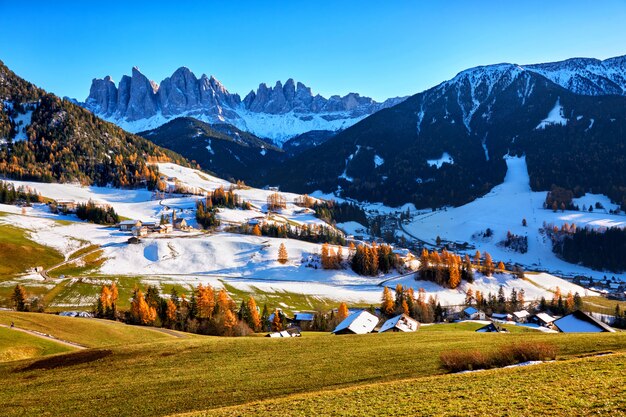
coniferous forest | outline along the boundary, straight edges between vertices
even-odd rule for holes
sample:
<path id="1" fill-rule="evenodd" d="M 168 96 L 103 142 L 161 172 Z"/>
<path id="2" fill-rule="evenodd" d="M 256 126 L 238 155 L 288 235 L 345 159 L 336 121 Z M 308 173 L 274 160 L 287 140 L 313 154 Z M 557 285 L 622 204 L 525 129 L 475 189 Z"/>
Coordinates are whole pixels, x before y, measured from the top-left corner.
<path id="1" fill-rule="evenodd" d="M 619 228 L 609 228 L 603 231 L 586 228 L 580 228 L 567 235 L 560 242 L 556 241 L 553 247 L 554 251 L 561 256 L 568 262 L 581 264 L 597 270 L 606 270 L 617 273 L 626 271 L 626 230 Z"/>
<path id="2" fill-rule="evenodd" d="M 129 133 L 114 125 L 100 119 L 93 114 L 68 100 L 49 94 L 18 77 L 0 61 L 0 79 L 5 80 L 0 85 L 0 137 L 8 137 L 8 143 L 0 147 L 0 174 L 15 179 L 48 182 L 68 182 L 77 181 L 86 185 L 126 187 L 147 187 L 154 190 L 159 179 L 158 168 L 153 163 L 170 161 L 185 165 L 189 165 L 183 158 L 173 152 L 160 148 L 149 141 Z M 18 113 L 25 111 L 27 107 L 33 109 L 31 122 L 26 131 L 26 140 L 13 141 L 18 130 L 13 121 Z"/>

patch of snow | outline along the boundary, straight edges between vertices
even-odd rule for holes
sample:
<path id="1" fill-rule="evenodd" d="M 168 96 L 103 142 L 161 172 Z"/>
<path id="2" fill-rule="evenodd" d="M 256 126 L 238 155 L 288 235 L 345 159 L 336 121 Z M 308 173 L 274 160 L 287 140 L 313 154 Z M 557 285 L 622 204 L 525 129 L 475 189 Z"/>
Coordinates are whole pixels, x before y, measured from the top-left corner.
<path id="1" fill-rule="evenodd" d="M 359 223 L 354 221 L 350 221 L 348 222 L 338 223 L 335 225 L 349 235 L 367 235 L 367 227 L 366 227 Z"/>
<path id="2" fill-rule="evenodd" d="M 213 155 L 215 155 L 215 153 L 213 149 L 212 150 L 211 142 L 210 138 L 207 143 L 206 149 Z"/>
<path id="3" fill-rule="evenodd" d="M 376 168 L 384 164 L 384 159 L 381 157 L 377 155 L 375 155 L 374 158 L 374 164 Z"/>
<path id="4" fill-rule="evenodd" d="M 591 206 L 593 207 L 593 211 L 596 211 L 600 213 L 607 213 L 611 211 L 619 210 L 620 207 L 619 204 L 612 203 L 609 197 L 602 194 L 597 194 L 587 193 L 581 197 L 572 199 L 572 203 L 578 206 L 582 211 L 583 205 L 587 209 Z M 596 208 L 596 203 L 600 203 L 603 209 Z"/>
<path id="5" fill-rule="evenodd" d="M 489 252 L 494 260 L 522 264 L 526 270 L 540 270 L 549 271 L 551 275 L 567 276 L 584 275 L 600 279 L 607 273 L 568 263 L 558 258 L 552 251 L 552 244 L 549 238 L 540 231 L 544 223 L 553 224 L 559 227 L 565 223 L 574 223 L 579 227 L 626 227 L 626 216 L 609 214 L 599 211 L 590 212 L 574 211 L 555 212 L 542 208 L 547 192 L 534 192 L 530 189 L 528 172 L 525 157 L 506 157 L 506 164 L 508 169 L 503 183 L 495 187 L 486 195 L 462 206 L 433 212 L 429 211 L 414 216 L 411 223 L 403 227 L 408 234 L 433 245 L 437 236 L 444 240 L 452 242 L 466 242 L 475 245 L 476 249 Z M 508 231 L 516 235 L 528 237 L 528 250 L 525 254 L 511 251 L 497 244 L 505 239 Z M 490 227 L 494 231 L 493 239 L 487 242 L 482 241 L 473 235 Z M 541 282 L 546 276 L 538 275 L 539 285 L 553 286 Z M 626 281 L 626 274 L 613 274 L 619 279 Z M 527 221 L 527 228 L 521 224 L 524 217 Z M 589 199 L 595 203 L 599 196 L 594 196 Z M 606 208 L 615 206 L 606 204 Z M 563 285 L 567 281 L 559 280 Z M 607 200 L 601 200 L 603 205 Z M 532 275 L 528 274 L 529 278 L 533 279 Z"/>
<path id="6" fill-rule="evenodd" d="M 353 182 L 353 178 L 347 176 L 347 171 L 349 162 L 353 159 L 353 158 L 360 150 L 360 145 L 357 145 L 357 147 L 356 151 L 348 156 L 346 160 L 345 167 L 343 173 L 337 178 L 344 179 L 349 182 Z"/>
<path id="7" fill-rule="evenodd" d="M 568 119 L 564 117 L 564 111 L 563 107 L 560 103 L 560 98 L 558 98 L 553 109 L 549 112 L 548 116 L 539 123 L 535 129 L 545 129 L 546 126 L 556 125 L 567 126 Z"/>
<path id="8" fill-rule="evenodd" d="M 19 114 L 14 120 L 17 129 L 17 133 L 12 142 L 17 142 L 27 140 L 27 136 L 26 131 L 28 127 L 31 123 L 33 110 L 29 110 L 23 114 Z"/>
<path id="9" fill-rule="evenodd" d="M 433 159 L 427 160 L 427 164 L 432 167 L 436 167 L 437 169 L 441 168 L 444 163 L 450 164 L 454 164 L 454 161 L 452 157 L 446 152 L 444 152 L 441 157 L 441 158 L 437 159 Z"/>

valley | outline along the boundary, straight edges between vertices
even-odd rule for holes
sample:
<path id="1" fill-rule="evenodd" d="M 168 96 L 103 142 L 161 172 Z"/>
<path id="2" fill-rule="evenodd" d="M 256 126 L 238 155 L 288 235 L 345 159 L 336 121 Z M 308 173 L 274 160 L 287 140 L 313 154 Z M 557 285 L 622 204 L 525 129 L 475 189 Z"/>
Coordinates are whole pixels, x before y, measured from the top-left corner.
<path id="1" fill-rule="evenodd" d="M 626 54 L 626 3 L 620 0 L 551 2 L 377 2 L 365 0 L 303 2 L 112 2 L 0 2 L 0 238 L 0 417 L 43 416 L 197 417 L 210 416 L 622 416 L 626 413 Z"/>

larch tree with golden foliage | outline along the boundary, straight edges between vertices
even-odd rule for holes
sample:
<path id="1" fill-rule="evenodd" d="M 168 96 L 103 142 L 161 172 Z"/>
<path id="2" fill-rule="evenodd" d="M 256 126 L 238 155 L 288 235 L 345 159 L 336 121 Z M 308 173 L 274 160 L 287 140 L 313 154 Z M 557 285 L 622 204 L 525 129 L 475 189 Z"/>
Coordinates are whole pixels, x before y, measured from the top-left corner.
<path id="1" fill-rule="evenodd" d="M 501 261 L 500 261 L 497 266 L 497 270 L 500 272 L 504 272 L 506 268 L 505 267 L 504 263 Z"/>
<path id="2" fill-rule="evenodd" d="M 197 288 L 196 293 L 197 312 L 198 318 L 204 319 L 208 319 L 212 318 L 215 306 L 215 296 L 213 288 L 210 285 L 204 286 L 200 283 Z"/>
<path id="3" fill-rule="evenodd" d="M 274 311 L 274 316 L 272 320 L 272 331 L 277 332 L 278 332 L 282 330 L 282 323 L 278 308 Z"/>
<path id="4" fill-rule="evenodd" d="M 225 313 L 227 311 L 232 310 L 233 306 L 233 302 L 229 295 L 228 294 L 225 289 L 222 288 L 218 294 L 217 302 L 219 310 L 221 313 Z"/>
<path id="5" fill-rule="evenodd" d="M 389 317 L 394 314 L 395 304 L 394 299 L 389 288 L 385 285 L 383 292 L 381 306 L 381 311 L 383 315 Z"/>
<path id="6" fill-rule="evenodd" d="M 133 298 L 131 302 L 131 316 L 133 319 L 133 321 L 139 324 L 148 325 L 152 324 L 156 318 L 156 310 L 154 307 L 150 307 L 146 301 L 143 293 L 141 290 L 137 289 Z"/>
<path id="7" fill-rule="evenodd" d="M 260 236 L 262 235 L 261 230 L 258 224 L 257 224 L 253 227 L 252 231 L 252 235 L 256 236 Z"/>
<path id="8" fill-rule="evenodd" d="M 168 324 L 171 328 L 177 320 L 177 308 L 175 303 L 170 299 L 167 300 L 166 309 L 166 316 L 168 323 Z"/>
<path id="9" fill-rule="evenodd" d="M 344 320 L 347 316 L 348 318 L 349 313 L 347 305 L 345 302 L 341 302 L 339 306 L 337 315 L 337 319 L 340 321 Z"/>
<path id="10" fill-rule="evenodd" d="M 286 247 L 285 247 L 284 243 L 281 243 L 279 247 L 278 254 L 278 262 L 282 264 L 283 264 L 287 263 L 288 259 L 288 255 Z"/>
<path id="11" fill-rule="evenodd" d="M 494 271 L 494 267 L 492 258 L 490 254 L 486 252 L 485 251 L 484 258 L 484 262 L 483 269 L 484 273 L 487 277 L 492 275 Z"/>
<path id="12" fill-rule="evenodd" d="M 257 306 L 255 299 L 251 295 L 247 302 L 247 306 L 249 317 L 249 322 L 248 324 L 252 330 L 256 332 L 261 330 L 261 318 Z"/>
<path id="13" fill-rule="evenodd" d="M 237 326 L 238 322 L 236 315 L 230 310 L 226 310 L 224 314 L 223 326 L 226 335 L 232 335 L 235 327 Z"/>

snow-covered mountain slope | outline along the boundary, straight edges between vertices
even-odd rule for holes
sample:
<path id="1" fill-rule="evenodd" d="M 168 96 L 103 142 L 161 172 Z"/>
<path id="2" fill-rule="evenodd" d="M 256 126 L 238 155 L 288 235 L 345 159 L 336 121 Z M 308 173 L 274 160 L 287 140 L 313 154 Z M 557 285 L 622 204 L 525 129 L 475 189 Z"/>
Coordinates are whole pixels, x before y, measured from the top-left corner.
<path id="1" fill-rule="evenodd" d="M 265 83 L 260 84 L 256 92 L 252 91 L 242 100 L 238 94 L 232 94 L 216 79 L 203 74 L 199 79 L 187 68 L 181 67 L 159 84 L 149 80 L 135 66 L 131 76 L 124 76 L 117 87 L 109 75 L 102 79 L 94 79 L 84 106 L 99 116 L 133 133 L 153 129 L 176 117 L 189 116 L 210 123 L 228 123 L 258 136 L 271 139 L 279 145 L 289 138 L 313 130 L 330 130 L 334 131 L 348 127 L 376 111 L 399 103 L 403 98 L 393 98 L 381 103 L 354 93 L 342 97 L 335 95 L 327 99 L 318 94 L 314 95 L 309 87 L 290 79 L 283 85 L 279 80 L 274 87 L 268 87 Z"/>
<path id="2" fill-rule="evenodd" d="M 490 193 L 464 206 L 434 212 L 425 211 L 414 217 L 411 223 L 404 228 L 410 235 L 434 244 L 437 237 L 452 242 L 468 242 L 481 251 L 487 251 L 496 259 L 523 265 L 529 270 L 546 270 L 557 274 L 570 276 L 581 275 L 602 278 L 607 272 L 595 271 L 585 267 L 568 263 L 558 258 L 552 251 L 552 244 L 549 238 L 539 231 L 546 223 L 561 227 L 564 223 L 575 224 L 579 227 L 601 228 L 606 227 L 626 227 L 626 216 L 610 214 L 606 210 L 615 208 L 605 196 L 591 195 L 575 202 L 579 204 L 586 203 L 590 205 L 599 202 L 606 204 L 606 209 L 592 212 L 571 211 L 557 212 L 543 208 L 546 192 L 531 192 L 526 157 L 506 157 L 507 172 L 503 183 L 493 188 Z M 502 243 L 506 238 L 508 232 L 528 238 L 528 251 L 524 253 L 516 252 L 505 247 Z M 493 235 L 488 237 L 483 235 L 487 228 L 492 229 Z M 626 281 L 626 274 L 612 274 L 624 281 Z M 522 219 L 527 220 L 527 226 L 523 226 Z"/>
<path id="3" fill-rule="evenodd" d="M 609 94 L 626 95 L 626 55 L 602 60 L 587 58 L 574 58 L 559 62 L 531 65 L 524 65 L 525 69 L 540 74 L 567 89 L 578 94 L 591 95 L 604 95 Z"/>
<path id="4" fill-rule="evenodd" d="M 461 72 L 450 80 L 409 98 L 395 106 L 379 111 L 334 136 L 314 149 L 291 158 L 269 171 L 268 182 L 300 192 L 322 191 L 327 192 L 343 191 L 341 195 L 363 201 L 381 201 L 394 207 L 409 202 L 421 208 L 449 205 L 461 205 L 485 194 L 505 177 L 506 168 L 501 157 L 509 153 L 527 156 L 533 190 L 548 190 L 554 184 L 580 193 L 587 190 L 606 195 L 626 206 L 626 170 L 623 160 L 626 95 L 615 94 L 617 86 L 623 85 L 624 58 L 614 58 L 593 66 L 589 60 L 575 59 L 557 63 L 528 66 L 501 64 L 472 68 Z M 582 78 L 589 84 L 605 89 L 582 90 Z M 455 163 L 433 164 L 445 154 Z M 577 71 L 577 77 L 567 79 L 558 75 Z M 598 82 L 599 75 L 612 82 Z M 576 167 L 586 166 L 585 174 Z M 378 165 L 377 156 L 386 162 Z"/>

